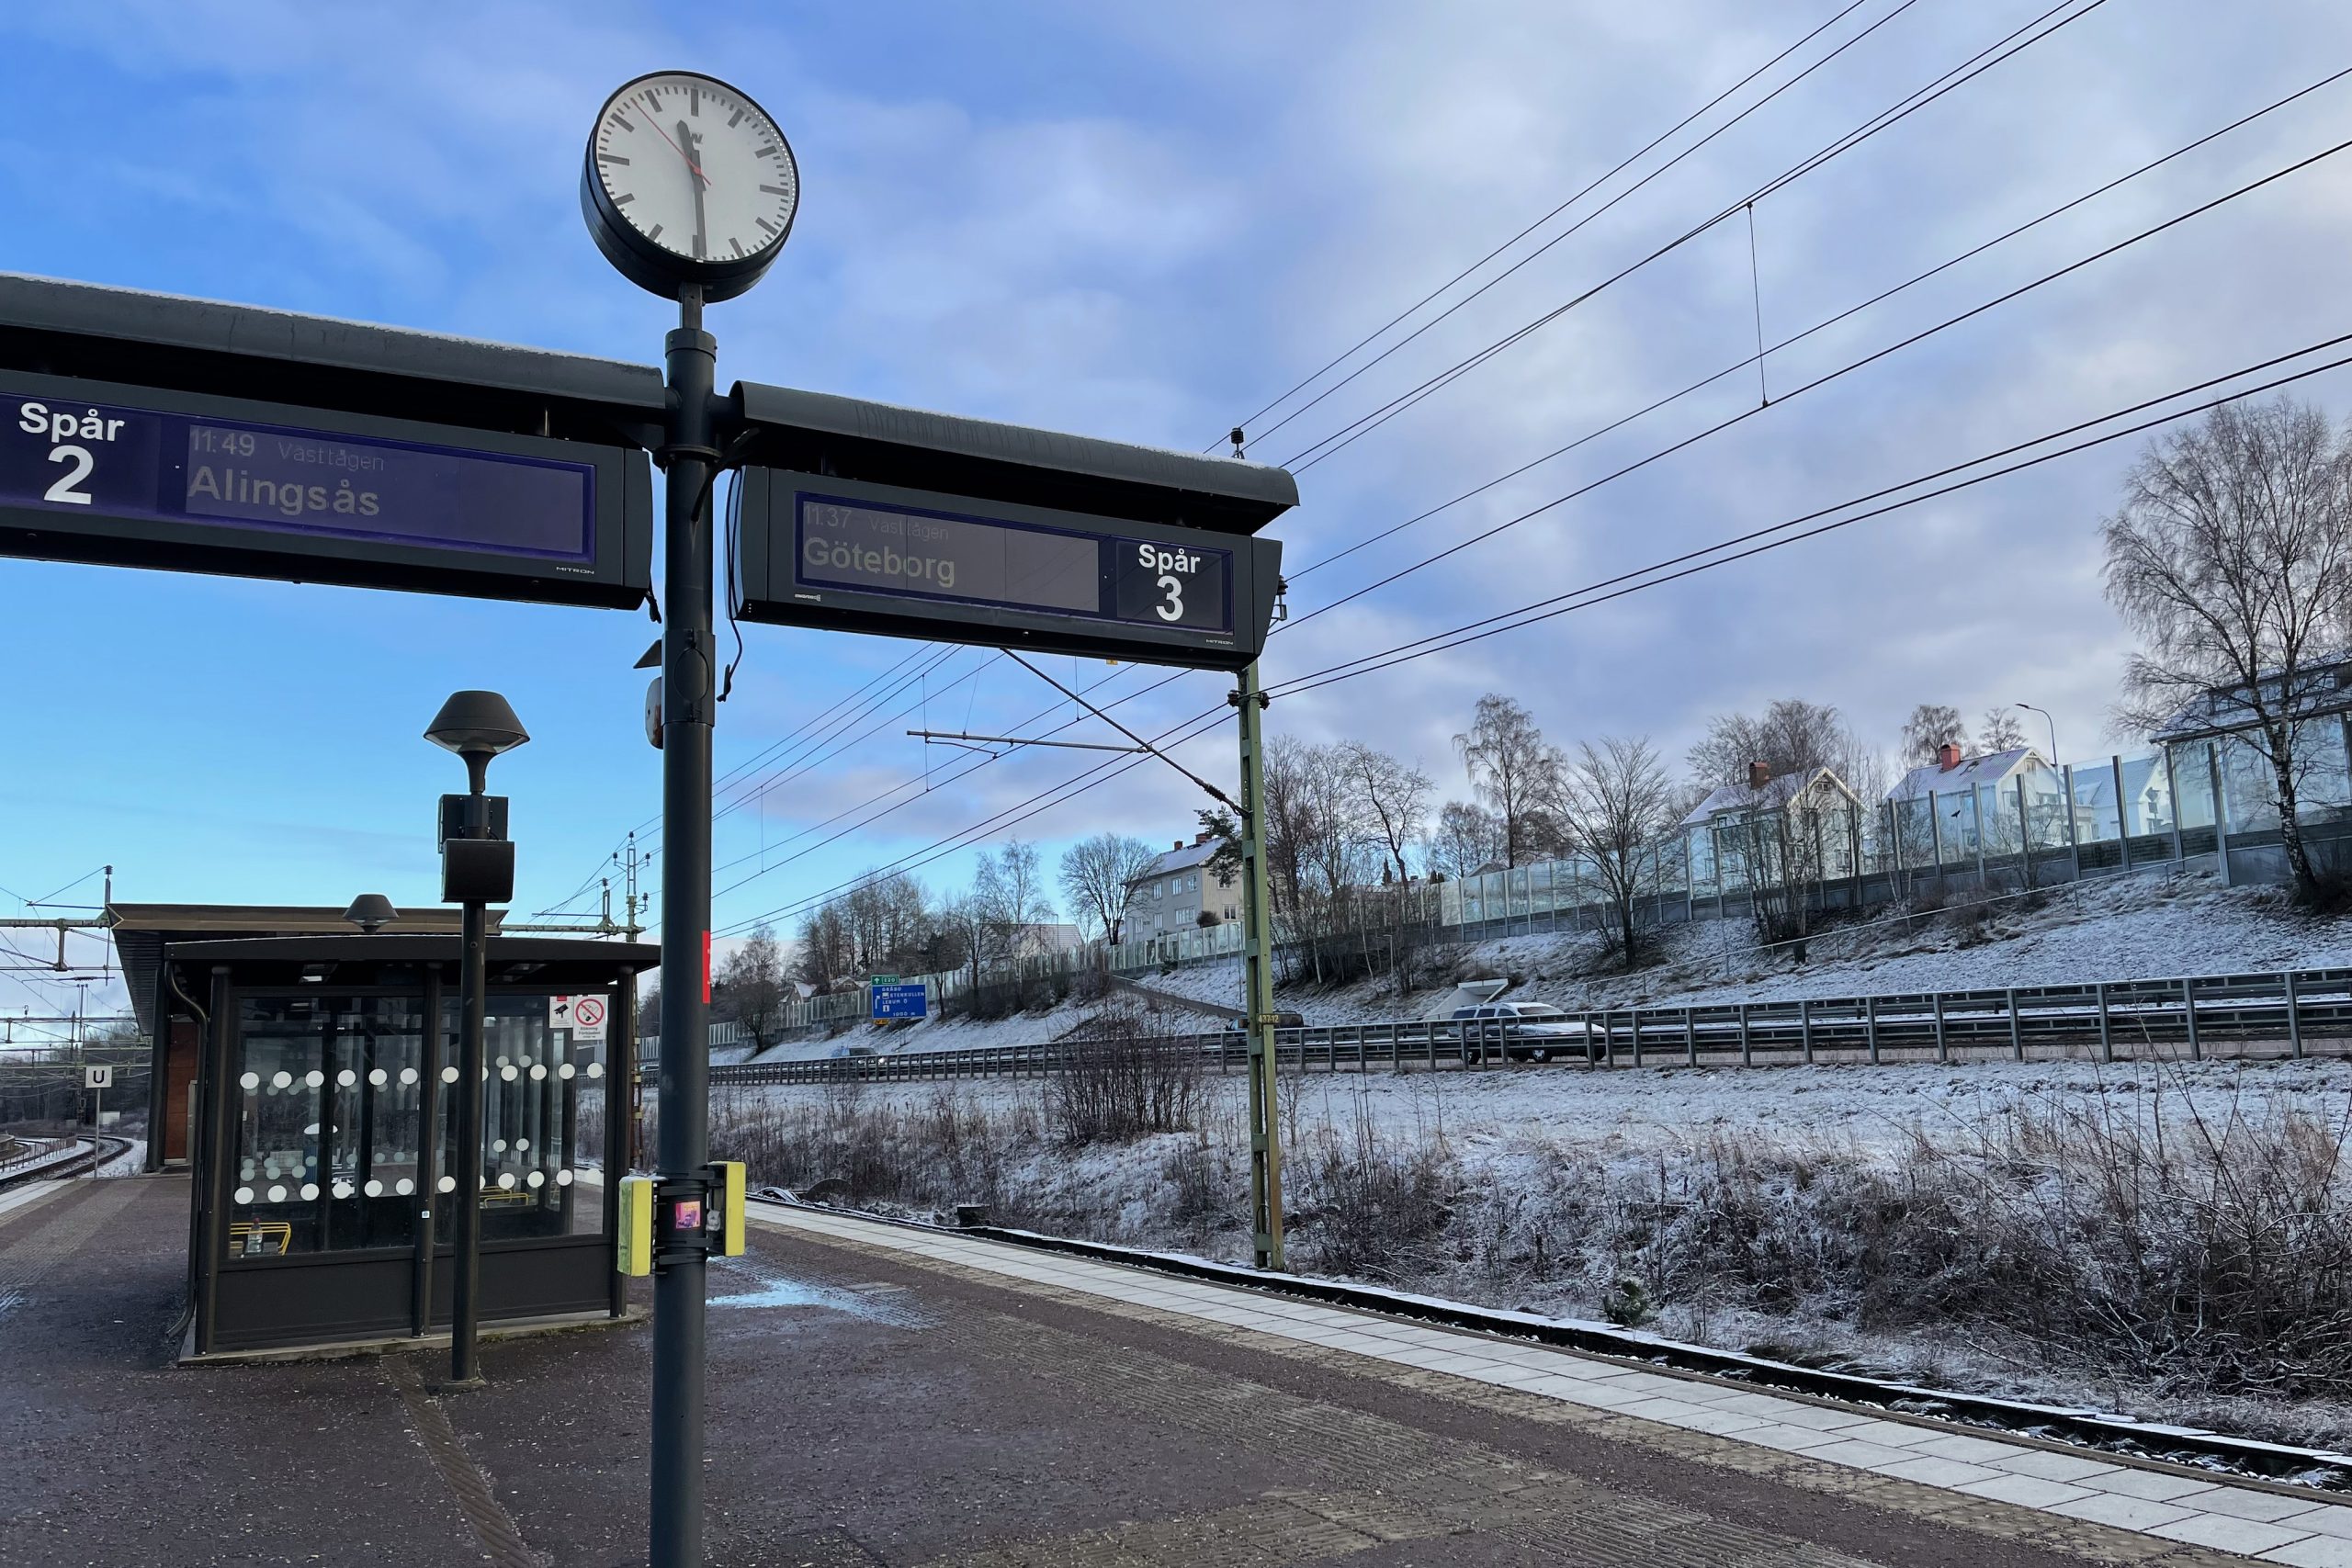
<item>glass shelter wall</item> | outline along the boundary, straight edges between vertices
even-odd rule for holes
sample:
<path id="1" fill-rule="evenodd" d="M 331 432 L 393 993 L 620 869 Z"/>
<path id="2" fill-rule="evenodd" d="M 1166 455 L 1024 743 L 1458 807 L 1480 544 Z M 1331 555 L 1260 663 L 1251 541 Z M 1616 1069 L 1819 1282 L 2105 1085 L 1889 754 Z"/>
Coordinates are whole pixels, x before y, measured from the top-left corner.
<path id="1" fill-rule="evenodd" d="M 228 1086 L 234 1146 L 226 1247 L 232 1258 L 413 1247 L 423 1190 L 433 1189 L 435 1229 L 446 1238 L 454 1224 L 458 1033 L 456 1000 L 445 1000 L 439 1044 L 440 1167 L 423 1142 L 425 1055 L 424 998 L 418 993 L 246 994 L 237 1005 L 238 1043 Z M 581 1089 L 605 1074 L 598 1046 L 574 1044 L 571 1030 L 550 1027 L 550 998 L 543 993 L 499 993 L 486 1007 L 482 1202 L 484 1240 L 582 1234 L 596 1228 L 596 1206 L 576 1202 L 572 1135 Z"/>

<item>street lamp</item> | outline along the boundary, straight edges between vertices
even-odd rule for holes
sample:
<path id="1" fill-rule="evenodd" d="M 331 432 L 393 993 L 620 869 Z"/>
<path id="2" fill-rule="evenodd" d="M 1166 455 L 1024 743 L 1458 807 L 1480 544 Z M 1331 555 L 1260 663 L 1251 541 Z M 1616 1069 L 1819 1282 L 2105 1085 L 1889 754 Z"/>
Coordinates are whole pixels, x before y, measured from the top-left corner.
<path id="1" fill-rule="evenodd" d="M 503 696 L 487 691 L 466 691 L 450 695 L 424 733 L 424 738 L 458 755 L 468 766 L 469 793 L 441 796 L 440 828 L 444 900 L 463 906 L 463 935 L 459 993 L 460 1031 L 454 1182 L 456 1217 L 450 1383 L 457 1387 L 480 1383 L 476 1343 L 480 1261 L 487 905 L 512 898 L 514 847 L 506 837 L 506 800 L 484 793 L 490 761 L 530 739 Z"/>
<path id="2" fill-rule="evenodd" d="M 2051 745 L 2051 754 L 2047 760 L 2052 768 L 2059 767 L 2061 761 L 2058 752 L 2054 724 L 2054 719 L 2047 710 L 2028 703 L 2017 702 L 2012 705 L 2025 710 L 2041 713 L 2049 726 Z"/>

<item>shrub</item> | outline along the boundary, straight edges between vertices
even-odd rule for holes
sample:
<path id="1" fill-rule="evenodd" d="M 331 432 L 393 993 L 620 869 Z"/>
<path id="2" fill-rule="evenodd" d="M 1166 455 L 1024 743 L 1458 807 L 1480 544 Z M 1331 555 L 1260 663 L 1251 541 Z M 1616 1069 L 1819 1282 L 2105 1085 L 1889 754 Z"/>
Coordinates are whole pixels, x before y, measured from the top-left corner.
<path id="1" fill-rule="evenodd" d="M 1126 1141 L 1147 1134 L 1189 1131 L 1200 1106 L 1202 1061 L 1199 1051 L 1188 1041 L 1156 1041 L 1143 1009 L 1125 1000 L 1098 1009 L 1077 1032 L 1058 1043 L 1063 1066 L 1047 1083 L 1047 1113 L 1057 1138 L 1068 1145 Z"/>

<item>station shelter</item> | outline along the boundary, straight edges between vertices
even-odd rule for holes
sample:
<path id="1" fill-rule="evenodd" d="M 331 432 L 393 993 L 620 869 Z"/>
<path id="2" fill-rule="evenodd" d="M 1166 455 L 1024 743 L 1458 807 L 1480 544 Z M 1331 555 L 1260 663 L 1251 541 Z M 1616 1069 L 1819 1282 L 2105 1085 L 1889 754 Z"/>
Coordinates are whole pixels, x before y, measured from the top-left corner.
<path id="1" fill-rule="evenodd" d="M 185 1096 L 185 1157 L 191 1178 L 188 1353 L 194 1356 L 428 1335 L 449 1323 L 458 1194 L 452 1147 L 457 1109 L 460 936 L 415 927 L 456 920 L 453 910 L 364 933 L 214 936 L 177 929 L 153 956 L 152 998 L 171 999 L 157 1020 L 157 1126 Z M 561 938 L 492 936 L 488 940 L 479 1312 L 482 1323 L 622 1314 L 625 1307 L 614 1206 L 603 1201 L 607 1122 L 619 1144 L 629 1140 L 636 975 L 659 964 L 657 946 Z"/>

